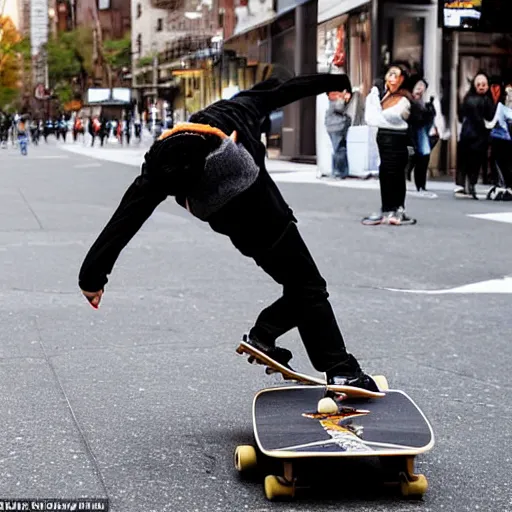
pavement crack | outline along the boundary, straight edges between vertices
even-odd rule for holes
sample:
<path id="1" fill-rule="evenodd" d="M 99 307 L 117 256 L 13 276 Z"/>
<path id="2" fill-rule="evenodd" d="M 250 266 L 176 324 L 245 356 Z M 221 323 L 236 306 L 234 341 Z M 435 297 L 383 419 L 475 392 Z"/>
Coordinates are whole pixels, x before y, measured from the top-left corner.
<path id="1" fill-rule="evenodd" d="M 497 390 L 508 389 L 512 389 L 512 386 L 505 384 L 497 384 L 486 381 L 466 374 L 458 371 L 435 366 L 436 365 L 422 363 L 418 361 L 411 357 L 407 357 L 407 359 L 414 362 L 419 366 L 426 368 L 435 370 L 468 379 L 481 384 L 492 387 Z"/>
<path id="2" fill-rule="evenodd" d="M 37 222 L 39 226 L 40 230 L 44 230 L 43 224 L 29 203 L 22 191 L 21 188 L 18 188 L 18 191 L 21 197 L 32 214 Z"/>
<path id="3" fill-rule="evenodd" d="M 45 357 L 43 356 L 10 356 L 4 357 L 6 356 L 0 356 L 0 364 L 2 364 L 5 362 L 16 360 L 20 360 L 31 361 L 29 360 L 45 361 Z"/>
<path id="4" fill-rule="evenodd" d="M 91 461 L 99 481 L 108 500 L 110 501 L 108 490 L 97 460 L 86 436 L 75 412 L 72 406 L 69 398 L 46 350 L 43 340 L 41 331 L 39 327 L 37 318 L 35 318 L 34 322 L 38 335 L 38 340 L 45 359 L 60 391 L 65 400 L 73 422 L 82 440 L 85 450 Z"/>

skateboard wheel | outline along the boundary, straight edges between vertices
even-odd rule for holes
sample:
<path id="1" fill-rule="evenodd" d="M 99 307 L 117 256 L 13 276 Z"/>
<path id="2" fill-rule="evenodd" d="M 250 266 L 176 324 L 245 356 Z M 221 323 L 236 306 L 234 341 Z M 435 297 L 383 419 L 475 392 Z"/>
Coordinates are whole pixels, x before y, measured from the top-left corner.
<path id="1" fill-rule="evenodd" d="M 240 445 L 235 448 L 234 460 L 235 468 L 240 472 L 246 472 L 256 468 L 257 464 L 257 455 L 256 450 L 253 446 L 249 445 Z"/>
<path id="2" fill-rule="evenodd" d="M 264 482 L 265 495 L 268 500 L 272 501 L 281 498 L 293 498 L 295 494 L 295 486 L 291 483 L 286 482 L 284 479 L 273 475 L 267 475 Z"/>
<path id="3" fill-rule="evenodd" d="M 414 475 L 414 480 L 410 480 L 402 475 L 400 479 L 400 489 L 402 496 L 406 497 L 417 498 L 421 498 L 426 492 L 428 488 L 428 482 L 426 478 L 423 474 Z"/>
<path id="4" fill-rule="evenodd" d="M 325 397 L 325 398 L 320 399 L 318 403 L 317 410 L 319 414 L 336 414 L 338 411 L 338 407 L 336 403 L 333 399 L 329 397 Z"/>
<path id="5" fill-rule="evenodd" d="M 389 385 L 386 377 L 382 375 L 375 375 L 377 376 L 372 376 L 380 391 L 385 391 L 389 390 Z"/>

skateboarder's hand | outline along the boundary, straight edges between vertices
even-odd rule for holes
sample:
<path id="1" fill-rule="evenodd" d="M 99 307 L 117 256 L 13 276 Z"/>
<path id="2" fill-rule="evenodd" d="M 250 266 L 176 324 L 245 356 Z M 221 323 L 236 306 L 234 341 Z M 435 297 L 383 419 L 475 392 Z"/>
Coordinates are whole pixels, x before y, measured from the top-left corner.
<path id="1" fill-rule="evenodd" d="M 102 298 L 103 293 L 103 289 L 95 292 L 90 292 L 82 290 L 82 292 L 85 297 L 93 308 L 98 309 L 100 303 Z"/>

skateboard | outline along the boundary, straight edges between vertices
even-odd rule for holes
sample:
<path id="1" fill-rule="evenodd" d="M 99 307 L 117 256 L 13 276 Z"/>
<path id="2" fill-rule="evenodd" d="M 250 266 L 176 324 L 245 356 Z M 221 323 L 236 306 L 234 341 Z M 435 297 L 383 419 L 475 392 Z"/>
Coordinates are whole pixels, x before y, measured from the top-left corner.
<path id="1" fill-rule="evenodd" d="M 341 459 L 367 458 L 378 459 L 383 469 L 390 470 L 391 480 L 386 483 L 398 486 L 403 496 L 421 498 L 426 492 L 428 485 L 425 475 L 413 473 L 415 456 L 430 451 L 434 445 L 433 430 L 423 412 L 407 394 L 399 390 L 386 390 L 384 398 L 360 398 L 345 396 L 338 401 L 336 413 L 319 413 L 315 407 L 325 394 L 325 386 L 282 386 L 260 390 L 253 400 L 253 425 L 255 444 L 238 446 L 235 451 L 235 468 L 242 473 L 263 468 L 265 462 L 271 465 L 280 467 L 279 474 L 267 474 L 264 481 L 265 494 L 268 499 L 293 498 L 297 489 L 302 487 L 304 476 L 327 476 L 327 462 L 341 463 Z M 314 462 L 319 463 L 319 469 L 313 471 Z M 342 481 L 341 473 L 338 483 Z"/>
<path id="2" fill-rule="evenodd" d="M 417 224 L 417 219 L 411 218 L 406 219 L 408 220 L 403 220 L 400 222 L 391 222 L 379 215 L 371 215 L 367 217 L 364 217 L 361 221 L 362 224 L 367 226 L 388 225 L 398 226 L 413 225 Z"/>
<path id="3" fill-rule="evenodd" d="M 236 351 L 241 355 L 246 354 L 253 358 L 259 364 L 265 365 L 267 374 L 276 373 L 280 373 L 285 380 L 294 381 L 302 384 L 311 385 L 317 385 L 322 386 L 326 390 L 335 393 L 340 393 L 354 397 L 377 398 L 386 396 L 383 392 L 375 392 L 364 389 L 351 386 L 328 385 L 324 379 L 307 375 L 296 371 L 287 366 L 281 364 L 270 358 L 263 352 L 257 349 L 248 343 L 241 341 Z M 376 377 L 375 379 L 379 387 L 380 378 Z"/>

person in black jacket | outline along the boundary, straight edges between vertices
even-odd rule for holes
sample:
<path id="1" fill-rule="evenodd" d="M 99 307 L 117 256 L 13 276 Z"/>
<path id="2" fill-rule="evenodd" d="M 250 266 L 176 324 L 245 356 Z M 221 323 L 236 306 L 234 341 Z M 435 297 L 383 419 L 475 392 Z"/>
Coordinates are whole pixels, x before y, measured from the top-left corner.
<path id="1" fill-rule="evenodd" d="M 278 362 L 287 365 L 292 356 L 291 352 L 275 344 L 277 338 L 297 326 L 315 370 L 326 373 L 327 381 L 332 384 L 347 384 L 377 391 L 375 381 L 363 372 L 354 356 L 348 353 L 328 297 L 326 284 L 297 228 L 295 216 L 265 168 L 265 148 L 260 139 L 262 121 L 270 112 L 302 98 L 330 92 L 352 90 L 347 76 L 326 74 L 295 77 L 284 82 L 272 77 L 249 90 L 241 92 L 229 100 L 221 100 L 192 115 L 189 121 L 163 133 L 146 154 L 141 173 L 128 189 L 113 216 L 87 254 L 79 273 L 79 286 L 93 307 L 98 307 L 109 275 L 119 254 L 156 208 L 168 196 L 172 196 L 194 216 L 208 223 L 214 231 L 226 235 L 243 255 L 250 257 L 283 288 L 283 296 L 261 312 L 254 325 L 244 340 Z"/>
<path id="2" fill-rule="evenodd" d="M 478 199 L 475 188 L 478 181 L 480 169 L 487 165 L 487 155 L 489 143 L 489 131 L 486 127 L 485 122 L 490 122 L 494 116 L 495 108 L 493 100 L 489 90 L 489 79 L 485 73 L 479 72 L 473 80 L 470 90 L 465 97 L 459 111 L 459 119 L 462 123 L 461 132 L 458 145 L 458 159 L 455 194 L 470 194 L 474 199 Z M 466 180 L 470 185 L 466 189 Z"/>
<path id="3" fill-rule="evenodd" d="M 431 129 L 434 123 L 436 112 L 434 106 L 434 98 L 430 96 L 430 100 L 427 103 L 424 98 L 425 93 L 428 88 L 428 83 L 424 77 L 415 76 L 411 78 L 412 90 L 412 96 L 419 115 L 411 117 L 410 124 L 410 137 L 414 151 L 408 171 L 408 178 L 410 179 L 413 169 L 416 188 L 419 193 L 426 193 L 426 187 L 428 167 L 430 160 L 432 147 L 429 135 Z"/>

